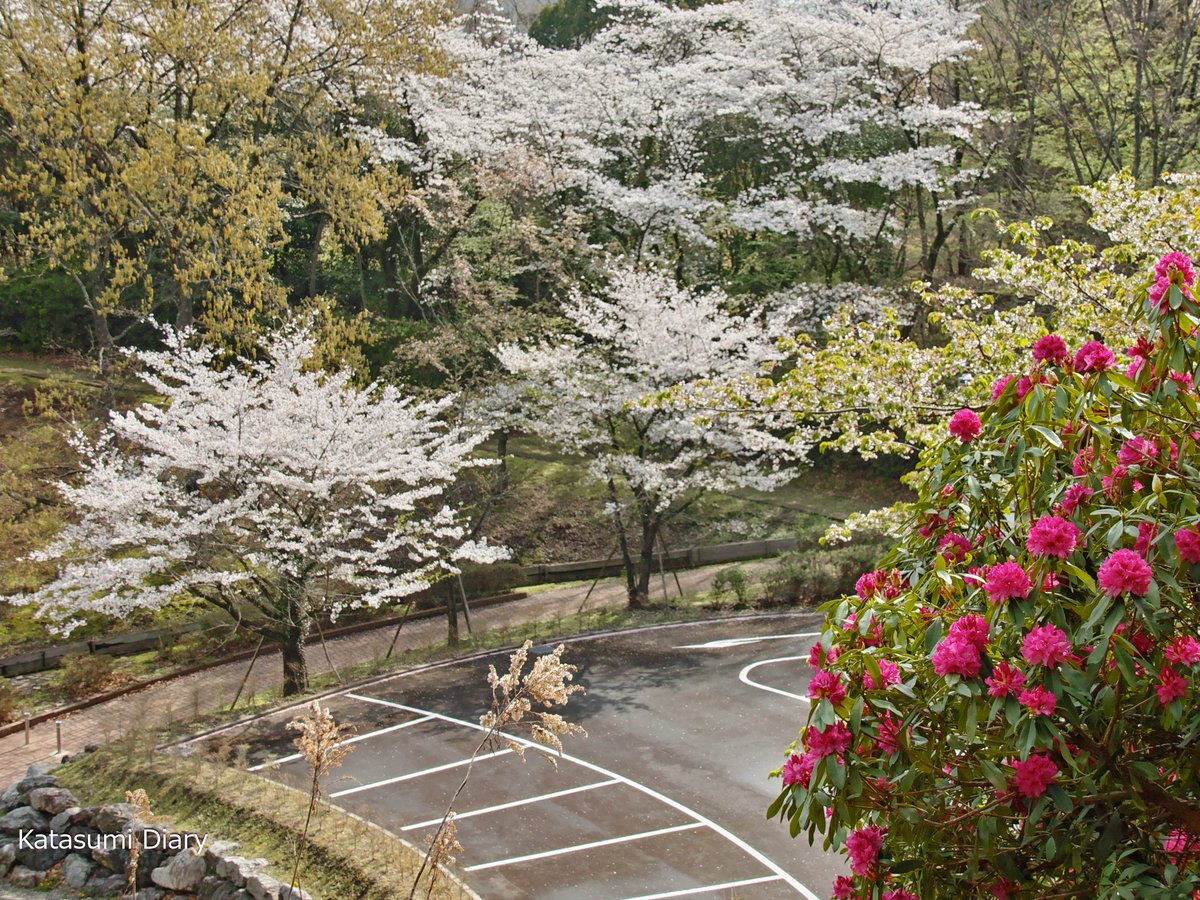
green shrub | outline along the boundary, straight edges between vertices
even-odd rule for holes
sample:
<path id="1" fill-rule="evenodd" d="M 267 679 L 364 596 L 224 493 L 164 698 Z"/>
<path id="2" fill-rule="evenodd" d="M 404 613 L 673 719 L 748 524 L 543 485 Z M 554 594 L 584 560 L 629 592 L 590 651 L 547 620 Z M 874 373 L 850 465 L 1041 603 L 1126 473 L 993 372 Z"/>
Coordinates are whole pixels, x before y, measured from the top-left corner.
<path id="1" fill-rule="evenodd" d="M 63 656 L 58 685 L 71 699 L 80 700 L 101 693 L 115 685 L 119 680 L 115 667 L 114 659 L 108 655 L 79 653 Z"/>
<path id="2" fill-rule="evenodd" d="M 863 541 L 844 546 L 815 548 L 797 551 L 781 556 L 777 564 L 762 577 L 764 606 L 775 606 L 809 602 L 821 602 L 853 591 L 856 579 L 865 568 L 870 568 L 885 550 L 878 541 Z"/>
<path id="3" fill-rule="evenodd" d="M 20 716 L 19 696 L 14 687 L 6 680 L 0 680 L 0 724 L 6 724 L 16 721 Z"/>

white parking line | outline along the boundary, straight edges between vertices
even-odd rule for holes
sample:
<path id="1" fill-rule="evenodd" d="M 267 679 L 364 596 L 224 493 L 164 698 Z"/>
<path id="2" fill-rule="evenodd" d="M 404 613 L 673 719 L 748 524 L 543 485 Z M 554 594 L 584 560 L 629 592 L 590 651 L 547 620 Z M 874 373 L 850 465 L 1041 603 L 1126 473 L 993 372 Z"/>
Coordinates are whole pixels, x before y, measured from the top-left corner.
<path id="1" fill-rule="evenodd" d="M 682 897 L 696 894 L 726 890 L 742 887 L 773 882 L 781 880 L 779 876 L 772 875 L 693 888 L 653 894 L 634 896 L 625 900 L 666 900 L 666 898 Z"/>
<path id="2" fill-rule="evenodd" d="M 675 649 L 722 649 L 771 640 L 798 639 L 821 636 L 821 631 L 792 634 L 769 635 L 765 636 L 718 639 L 704 643 L 688 645 L 678 645 Z"/>
<path id="3" fill-rule="evenodd" d="M 351 744 L 426 722 L 433 718 L 429 716 L 423 716 L 412 720 L 359 735 L 355 735 L 342 741 L 343 745 Z M 270 767 L 274 767 L 302 759 L 302 754 L 296 753 L 250 767 L 247 771 L 254 772 Z"/>
<path id="4" fill-rule="evenodd" d="M 454 818 L 456 822 L 463 819 L 488 813 L 509 809 L 566 796 L 620 783 L 616 778 L 572 788 L 513 801 L 488 807 L 462 812 L 455 812 Z M 402 827 L 400 831 L 409 831 L 440 824 L 442 816 Z"/>
<path id="5" fill-rule="evenodd" d="M 563 855 L 606 846 L 613 845 L 705 827 L 703 822 L 694 822 L 645 832 L 605 839 L 583 844 L 573 845 L 521 856 L 508 858 L 465 867 L 463 871 L 472 872 Z"/>
<path id="6" fill-rule="evenodd" d="M 655 790 L 598 765 L 565 753 L 559 753 L 558 758 L 579 765 L 607 778 L 616 780 L 679 811 L 705 825 L 749 855 L 767 868 L 808 900 L 822 900 L 818 896 L 778 865 L 735 834 L 679 802 Z M 478 723 L 351 692 L 347 692 L 344 696 L 366 702 L 374 703 L 415 713 L 419 715 L 430 715 L 441 720 L 484 732 L 490 730 Z M 546 749 L 532 740 L 508 734 L 500 734 L 504 739 L 520 743 L 530 748 L 541 750 Z"/>
<path id="7" fill-rule="evenodd" d="M 794 699 L 809 703 L 810 701 L 808 697 L 756 682 L 749 678 L 749 673 L 758 667 L 775 663 L 807 659 L 807 655 L 803 656 L 793 656 L 764 660 L 749 664 L 743 668 L 739 674 L 739 680 L 747 685 Z"/>
<path id="8" fill-rule="evenodd" d="M 331 793 L 330 797 L 335 798 L 411 780 L 444 771 L 469 765 L 473 762 L 479 762 L 514 752 L 509 747 L 492 752 L 419 771 Z"/>

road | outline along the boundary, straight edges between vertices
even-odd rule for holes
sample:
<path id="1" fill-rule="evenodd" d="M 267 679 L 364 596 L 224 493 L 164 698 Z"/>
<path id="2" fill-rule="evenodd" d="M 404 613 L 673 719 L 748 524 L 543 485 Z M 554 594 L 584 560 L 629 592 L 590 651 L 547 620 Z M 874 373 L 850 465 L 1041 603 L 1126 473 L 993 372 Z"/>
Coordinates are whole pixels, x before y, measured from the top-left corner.
<path id="1" fill-rule="evenodd" d="M 573 697 L 565 715 L 587 728 L 588 737 L 571 737 L 557 769 L 528 752 L 524 761 L 504 747 L 488 748 L 475 760 L 468 786 L 459 799 L 459 869 L 468 884 L 486 898 L 545 898 L 549 900 L 652 900 L 669 897 L 813 898 L 827 895 L 832 879 L 845 868 L 837 859 L 788 836 L 785 824 L 764 818 L 780 782 L 768 779 L 806 715 L 807 652 L 820 628 L 812 615 L 782 615 L 660 627 L 571 641 L 564 659 L 578 666 L 577 681 L 587 686 L 587 696 Z M 435 666 L 383 679 L 326 698 L 336 719 L 355 724 L 355 749 L 323 785 L 334 803 L 416 840 L 432 831 L 481 736 L 477 724 L 491 697 L 485 681 L 487 662 L 506 665 L 503 655 Z M 250 743 L 250 765 L 282 760 L 261 771 L 293 785 L 304 781 L 303 763 L 286 758 L 294 751 L 284 725 L 296 709 L 240 726 L 235 741 Z"/>

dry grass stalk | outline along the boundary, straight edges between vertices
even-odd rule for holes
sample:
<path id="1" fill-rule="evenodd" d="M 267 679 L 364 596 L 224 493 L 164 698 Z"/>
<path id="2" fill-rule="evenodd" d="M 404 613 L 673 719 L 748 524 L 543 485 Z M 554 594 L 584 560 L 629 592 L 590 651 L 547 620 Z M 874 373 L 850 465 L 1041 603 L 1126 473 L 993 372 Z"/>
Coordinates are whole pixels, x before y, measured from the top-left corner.
<path id="1" fill-rule="evenodd" d="M 125 801 L 134 808 L 136 819 L 147 823 L 154 818 L 148 795 L 144 789 L 138 788 L 131 791 L 125 791 Z M 130 863 L 128 879 L 128 888 L 130 895 L 135 895 L 137 891 L 137 884 L 138 866 L 140 855 L 140 844 L 136 828 L 131 832 Z"/>
<path id="2" fill-rule="evenodd" d="M 291 883 L 293 887 L 299 887 L 298 870 L 307 839 L 312 818 L 320 798 L 320 779 L 339 766 L 344 758 L 354 748 L 346 742 L 348 728 L 335 722 L 329 710 L 315 700 L 310 706 L 307 714 L 300 715 L 288 723 L 287 729 L 300 732 L 294 743 L 310 770 L 310 777 L 308 809 L 301 835 L 296 847 Z"/>
<path id="3" fill-rule="evenodd" d="M 571 683 L 577 668 L 562 661 L 565 645 L 560 644 L 552 652 L 536 658 L 529 672 L 524 673 L 533 641 L 527 640 L 511 656 L 508 671 L 501 676 L 493 664 L 489 666 L 488 683 L 492 690 L 492 709 L 479 720 L 487 731 L 473 753 L 463 778 L 449 803 L 410 890 L 409 900 L 414 900 L 425 871 L 432 865 L 436 868 L 434 853 L 444 840 L 444 834 L 451 825 L 454 805 L 468 782 L 475 758 L 487 747 L 501 741 L 523 758 L 527 744 L 503 733 L 504 728 L 527 727 L 533 741 L 561 754 L 563 748 L 561 736 L 572 734 L 587 735 L 582 727 L 545 710 L 568 702 L 572 694 L 585 692 L 584 686 Z M 557 766 L 556 756 L 548 752 L 544 756 Z M 458 850 L 462 849 L 451 834 L 451 839 Z"/>

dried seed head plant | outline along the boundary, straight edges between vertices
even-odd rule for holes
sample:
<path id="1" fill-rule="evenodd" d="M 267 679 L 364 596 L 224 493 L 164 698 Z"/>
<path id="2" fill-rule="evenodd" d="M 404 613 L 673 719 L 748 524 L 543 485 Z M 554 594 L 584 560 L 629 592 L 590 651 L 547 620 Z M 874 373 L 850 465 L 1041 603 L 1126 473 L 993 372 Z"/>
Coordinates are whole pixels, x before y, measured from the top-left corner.
<path id="1" fill-rule="evenodd" d="M 560 644 L 552 652 L 536 657 L 529 672 L 525 671 L 533 641 L 527 640 L 511 655 L 508 671 L 501 676 L 494 665 L 489 665 L 488 683 L 492 690 L 492 708 L 479 719 L 486 732 L 473 753 L 463 778 L 451 799 L 414 880 L 408 898 L 414 900 L 426 870 L 453 861 L 448 856 L 450 849 L 462 850 L 455 837 L 456 829 L 453 823 L 453 807 L 468 782 L 475 759 L 483 749 L 498 742 L 503 742 L 523 759 L 528 742 L 506 733 L 503 729 L 528 728 L 532 741 L 554 751 L 542 754 L 557 767 L 555 755 L 563 753 L 562 736 L 572 734 L 587 735 L 582 727 L 546 709 L 566 705 L 573 694 L 587 692 L 584 686 L 572 683 L 577 667 L 562 661 L 565 645 Z M 427 896 L 437 878 L 431 871 Z"/>
<path id="2" fill-rule="evenodd" d="M 345 757 L 354 748 L 345 741 L 349 728 L 336 722 L 328 709 L 313 700 L 307 713 L 298 716 L 286 724 L 288 730 L 300 732 L 293 742 L 310 768 L 309 802 L 304 826 L 296 848 L 291 883 L 293 887 L 299 887 L 298 872 L 310 825 L 321 794 L 320 779 L 340 765 Z"/>
<path id="3" fill-rule="evenodd" d="M 453 813 L 450 813 L 441 824 L 438 830 L 429 840 L 430 849 L 428 867 L 429 873 L 426 897 L 432 896 L 445 871 L 455 863 L 456 857 L 452 855 L 464 849 L 457 839 L 457 826 Z"/>
<path id="4" fill-rule="evenodd" d="M 148 795 L 144 789 L 137 788 L 124 794 L 127 803 L 134 808 L 136 819 L 146 822 L 151 821 L 154 817 Z M 136 894 L 137 886 L 138 868 L 141 848 L 137 828 L 131 834 L 130 859 L 128 881 L 130 895 Z"/>
<path id="5" fill-rule="evenodd" d="M 567 721 L 557 714 L 538 710 L 566 704 L 572 694 L 586 692 L 584 685 L 572 684 L 576 667 L 561 660 L 566 645 L 560 644 L 550 653 L 536 657 L 528 674 L 523 674 L 532 642 L 527 640 L 511 657 L 509 671 L 501 677 L 493 664 L 489 666 L 488 682 L 492 690 L 492 709 L 481 718 L 481 724 L 489 729 L 489 741 L 504 740 L 508 747 L 523 757 L 526 745 L 500 733 L 515 726 L 527 727 L 533 740 L 562 754 L 561 735 L 587 733 L 581 726 Z M 557 766 L 554 755 L 546 754 L 547 758 Z"/>

